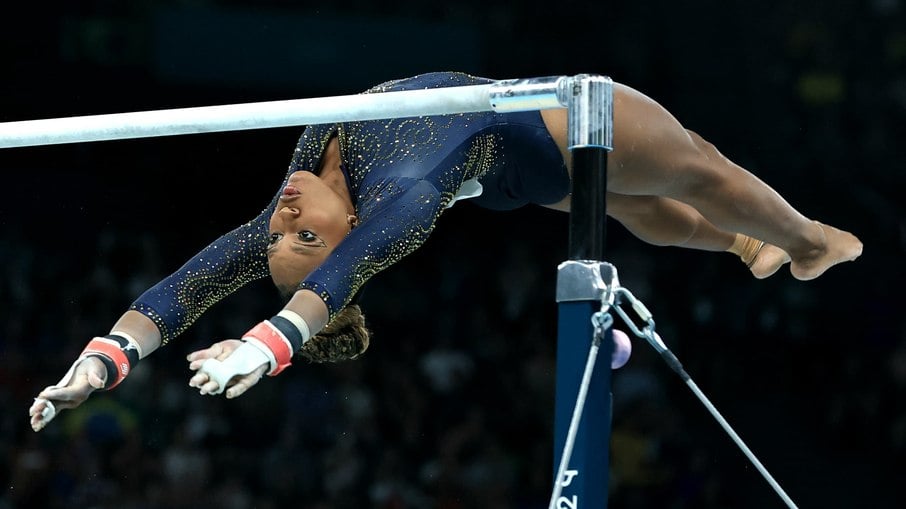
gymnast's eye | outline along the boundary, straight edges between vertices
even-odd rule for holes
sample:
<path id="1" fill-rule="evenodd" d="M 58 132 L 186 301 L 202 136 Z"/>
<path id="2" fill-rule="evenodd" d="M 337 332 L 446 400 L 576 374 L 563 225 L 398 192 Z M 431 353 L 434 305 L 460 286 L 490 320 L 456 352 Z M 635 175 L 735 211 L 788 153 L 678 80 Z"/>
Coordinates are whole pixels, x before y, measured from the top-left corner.
<path id="1" fill-rule="evenodd" d="M 280 233 L 271 233 L 268 240 L 268 245 L 272 245 L 279 241 L 280 237 Z"/>
<path id="2" fill-rule="evenodd" d="M 304 242 L 312 242 L 318 240 L 318 237 L 313 233 L 307 230 L 303 230 L 298 233 L 298 238 Z"/>

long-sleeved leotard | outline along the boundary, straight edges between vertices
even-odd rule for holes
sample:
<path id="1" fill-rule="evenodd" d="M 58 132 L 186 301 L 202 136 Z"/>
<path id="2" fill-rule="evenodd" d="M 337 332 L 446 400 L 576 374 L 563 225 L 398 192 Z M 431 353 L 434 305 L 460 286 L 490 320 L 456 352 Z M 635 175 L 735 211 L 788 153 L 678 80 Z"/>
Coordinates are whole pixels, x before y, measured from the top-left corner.
<path id="1" fill-rule="evenodd" d="M 569 192 L 569 177 L 559 150 L 546 129 L 538 112 L 502 114 L 482 113 L 359 122 L 311 126 L 302 134 L 283 184 L 294 171 L 318 171 L 327 144 L 334 136 L 338 138 L 341 160 L 359 223 L 316 270 L 300 283 L 299 288 L 312 290 L 324 300 L 332 318 L 373 275 L 398 261 L 425 242 L 444 209 L 468 189 L 474 196 L 476 187 L 484 188 L 474 202 L 490 209 L 513 209 L 529 203 L 547 204 L 559 201 Z M 141 295 L 131 307 L 149 317 L 159 327 L 164 343 L 183 331 L 211 305 L 251 281 L 269 275 L 266 254 L 269 220 L 277 204 L 277 196 L 258 217 L 216 240 L 177 271 Z M 378 85 L 370 93 L 479 84 L 491 81 L 458 73 L 433 73 Z"/>

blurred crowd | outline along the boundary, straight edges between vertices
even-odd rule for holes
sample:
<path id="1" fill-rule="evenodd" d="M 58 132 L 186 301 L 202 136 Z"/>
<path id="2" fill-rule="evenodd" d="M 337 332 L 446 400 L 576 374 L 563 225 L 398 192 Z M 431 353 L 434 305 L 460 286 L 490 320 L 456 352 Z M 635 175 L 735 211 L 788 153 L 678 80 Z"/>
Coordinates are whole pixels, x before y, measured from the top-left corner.
<path id="1" fill-rule="evenodd" d="M 217 306 L 182 337 L 140 364 L 124 385 L 62 415 L 39 435 L 28 429 L 26 411 L 35 392 L 61 377 L 87 337 L 104 332 L 136 292 L 161 276 L 160 261 L 168 258 L 154 236 L 107 231 L 79 262 L 42 263 L 48 257 L 22 242 L 7 242 L 0 253 L 3 342 L 0 348 L 0 417 L 3 490 L 1 508 L 263 508 L 288 506 L 314 508 L 532 508 L 545 506 L 552 474 L 552 432 L 555 334 L 554 269 L 560 249 L 538 250 L 529 244 L 482 237 L 479 244 L 500 257 L 465 268 L 455 262 L 472 256 L 458 235 L 440 234 L 409 262 L 371 283 L 362 302 L 375 336 L 371 348 L 360 360 L 336 365 L 307 365 L 301 360 L 278 378 L 266 379 L 239 400 L 203 397 L 189 387 L 186 353 L 216 339 L 230 337 L 278 306 L 276 292 L 263 281 Z M 793 494 L 820 503 L 827 495 L 816 477 L 845 480 L 852 490 L 869 490 L 881 502 L 906 457 L 906 346 L 903 320 L 893 325 L 900 336 L 886 339 L 866 337 L 864 327 L 828 322 L 827 301 L 781 275 L 776 283 L 749 281 L 741 264 L 727 254 L 708 260 L 643 248 L 614 230 L 611 254 L 625 284 L 654 310 L 662 333 L 694 377 Z M 640 341 L 628 365 L 614 374 L 611 500 L 614 507 L 764 507 L 772 494 L 680 382 Z M 564 226 L 560 217 L 528 212 L 490 224 L 526 236 L 535 228 Z M 487 213 L 465 206 L 462 219 L 477 220 Z M 859 303 L 847 302 L 841 312 L 868 313 Z M 769 285 L 761 296 L 748 286 Z M 559 233 L 547 235 L 555 242 L 565 241 Z"/>
<path id="2" fill-rule="evenodd" d="M 28 428 L 27 410 L 38 390 L 59 380 L 89 338 L 104 333 L 135 297 L 237 221 L 198 213 L 191 200 L 213 168 L 249 175 L 251 144 L 229 151 L 239 136 L 114 145 L 104 151 L 82 147 L 0 154 L 0 169 L 11 174 L 0 196 L 0 508 L 269 509 L 541 508 L 547 505 L 553 470 L 552 430 L 556 337 L 555 268 L 566 252 L 566 217 L 549 211 L 485 212 L 465 202 L 444 216 L 425 247 L 368 284 L 362 303 L 374 340 L 360 360 L 336 365 L 307 365 L 303 360 L 234 401 L 200 396 L 188 386 L 187 352 L 242 332 L 281 306 L 278 295 L 266 280 L 253 284 L 213 308 L 181 337 L 141 363 L 124 384 L 59 417 L 39 435 Z M 807 214 L 855 232 L 867 245 L 863 258 L 804 285 L 783 272 L 765 281 L 753 280 L 733 256 L 645 246 L 611 222 L 607 258 L 618 267 L 621 282 L 653 310 L 661 333 L 693 378 L 802 507 L 896 507 L 906 496 L 906 321 L 899 308 L 906 234 L 904 147 L 897 138 L 906 118 L 906 7 L 898 0 L 807 5 L 800 2 L 755 7 L 742 2 L 640 2 L 608 6 L 614 25 L 606 34 L 572 33 L 574 42 L 598 36 L 620 49 L 595 65 L 651 94 L 735 160 L 761 175 Z M 643 342 L 636 342 L 629 364 L 613 373 L 612 508 L 762 508 L 781 503 L 685 387 Z M 510 40 L 543 33 L 544 23 L 564 21 L 577 13 L 553 12 L 544 19 L 494 3 L 450 6 L 405 2 L 393 14 L 471 21 Z M 585 61 L 536 64 L 563 49 L 528 38 L 527 49 L 504 58 L 490 50 L 473 73 L 505 77 L 588 71 Z M 248 186 L 272 192 L 292 149 L 292 137 L 274 143 L 277 176 Z M 87 2 L 115 21 L 152 3 Z M 86 65 L 102 74 L 118 67 L 85 54 L 60 65 L 63 70 Z M 699 20 L 718 6 L 728 11 L 719 27 Z M 164 88 L 182 98 L 208 92 L 169 85 Z M 362 14 L 378 15 L 376 2 L 353 2 Z M 64 182 L 71 195 L 57 196 L 47 182 Z M 21 95 L 24 81 L 16 74 L 5 84 Z M 701 54 L 705 49 L 725 66 L 717 69 Z M 268 9 L 290 9 L 289 2 L 269 1 Z M 89 15 L 71 4 L 72 21 Z M 265 202 L 244 205 L 250 218 Z M 148 193 L 138 192 L 127 176 L 139 179 Z M 210 1 L 185 5 L 242 5 Z M 22 58 L 19 68 L 39 70 Z M 246 134 L 258 144 L 266 135 Z M 718 46 L 712 37 L 731 36 Z"/>

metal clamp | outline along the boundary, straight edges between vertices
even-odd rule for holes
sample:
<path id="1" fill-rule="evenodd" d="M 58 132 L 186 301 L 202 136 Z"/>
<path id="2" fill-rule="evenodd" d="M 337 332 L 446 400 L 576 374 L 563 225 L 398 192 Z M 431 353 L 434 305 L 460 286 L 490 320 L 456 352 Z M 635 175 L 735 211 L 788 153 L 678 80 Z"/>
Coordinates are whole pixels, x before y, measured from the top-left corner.
<path id="1" fill-rule="evenodd" d="M 581 147 L 600 147 L 609 151 L 613 150 L 613 82 L 611 78 L 603 76 L 583 74 L 572 77 L 568 81 L 568 146 L 570 150 Z"/>
<path id="2" fill-rule="evenodd" d="M 602 147 L 609 151 L 613 149 L 613 81 L 609 77 L 591 74 L 581 74 L 574 76 L 558 76 L 524 79 L 499 80 L 491 85 L 489 93 L 490 104 L 494 111 L 500 113 L 559 108 L 566 107 L 568 111 L 568 148 L 593 147 Z"/>
<path id="3" fill-rule="evenodd" d="M 561 263 L 558 267 L 558 274 L 556 294 L 556 302 L 600 301 L 612 304 L 615 298 L 614 291 L 619 287 L 619 283 L 616 269 L 612 264 L 605 262 L 582 260 L 572 260 Z"/>
<path id="4" fill-rule="evenodd" d="M 605 332 L 613 326 L 613 318 L 611 314 L 604 309 L 593 314 L 591 320 L 594 328 L 593 337 L 593 343 L 599 347 L 604 338 Z"/>
<path id="5" fill-rule="evenodd" d="M 658 334 L 655 331 L 655 322 L 651 313 L 641 300 L 637 299 L 628 289 L 620 287 L 616 290 L 617 296 L 616 303 L 612 302 L 608 303 L 623 320 L 626 325 L 637 337 L 645 339 L 660 353 L 669 351 Z M 624 300 L 628 302 L 638 319 L 647 324 L 640 330 L 621 305 Z M 605 307 L 605 303 L 602 301 L 602 311 Z"/>

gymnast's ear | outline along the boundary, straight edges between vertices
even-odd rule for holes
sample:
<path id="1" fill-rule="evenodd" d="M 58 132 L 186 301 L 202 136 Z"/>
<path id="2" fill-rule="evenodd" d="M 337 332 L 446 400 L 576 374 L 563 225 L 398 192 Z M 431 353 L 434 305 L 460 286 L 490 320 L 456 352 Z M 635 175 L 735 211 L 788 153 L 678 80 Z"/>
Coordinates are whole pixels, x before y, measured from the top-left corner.
<path id="1" fill-rule="evenodd" d="M 351 226 L 349 227 L 354 228 L 358 225 L 359 221 L 359 220 L 357 216 L 353 214 L 347 214 L 347 223 Z"/>

